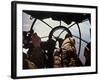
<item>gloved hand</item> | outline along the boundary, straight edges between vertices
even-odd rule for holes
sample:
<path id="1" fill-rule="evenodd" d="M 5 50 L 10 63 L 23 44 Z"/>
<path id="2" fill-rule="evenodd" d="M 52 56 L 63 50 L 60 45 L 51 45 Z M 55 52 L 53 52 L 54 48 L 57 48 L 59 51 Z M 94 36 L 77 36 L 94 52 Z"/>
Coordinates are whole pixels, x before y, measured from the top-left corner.
<path id="1" fill-rule="evenodd" d="M 32 43 L 34 47 L 40 47 L 41 39 L 35 32 L 32 36 Z"/>

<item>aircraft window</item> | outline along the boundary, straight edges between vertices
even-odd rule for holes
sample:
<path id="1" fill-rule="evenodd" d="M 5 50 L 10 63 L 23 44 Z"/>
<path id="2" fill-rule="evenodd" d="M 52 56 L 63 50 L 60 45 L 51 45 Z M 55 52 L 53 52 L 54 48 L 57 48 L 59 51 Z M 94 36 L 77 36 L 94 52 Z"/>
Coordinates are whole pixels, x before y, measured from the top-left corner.
<path id="1" fill-rule="evenodd" d="M 90 25 L 91 27 L 89 20 L 85 20 L 85 21 L 79 23 L 71 22 L 71 24 L 66 24 L 65 22 L 61 20 L 59 21 L 60 20 L 55 20 L 50 17 L 49 18 L 43 19 L 36 19 L 36 22 L 34 24 L 33 28 L 32 28 L 37 35 L 41 38 L 42 41 L 47 41 L 49 39 L 49 35 L 51 31 L 55 28 L 59 26 L 63 26 L 63 28 L 59 29 L 61 28 L 59 28 L 53 32 L 53 33 L 51 38 L 56 41 L 57 41 L 56 44 L 56 48 L 59 48 L 59 41 L 58 43 L 57 38 L 59 38 L 64 39 L 66 34 L 69 34 L 69 32 L 67 32 L 70 31 L 75 40 L 75 46 L 77 51 L 76 52 L 83 64 L 85 64 L 84 50 L 86 46 L 90 41 L 91 43 L 90 34 L 91 36 L 90 29 L 91 28 Z M 23 27 L 23 31 L 29 31 L 31 27 L 31 25 L 33 22 L 34 20 L 35 22 L 35 18 L 31 19 L 30 20 L 30 15 L 23 12 L 22 15 L 23 13 L 22 20 L 23 18 L 22 23 Z M 66 28 L 69 30 L 67 31 L 64 29 Z"/>

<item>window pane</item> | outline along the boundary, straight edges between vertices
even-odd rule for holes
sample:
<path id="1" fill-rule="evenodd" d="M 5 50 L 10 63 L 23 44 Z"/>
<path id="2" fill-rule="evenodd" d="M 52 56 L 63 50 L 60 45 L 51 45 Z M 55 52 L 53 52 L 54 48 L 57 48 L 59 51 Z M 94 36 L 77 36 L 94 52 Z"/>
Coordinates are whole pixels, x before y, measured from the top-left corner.
<path id="1" fill-rule="evenodd" d="M 27 13 L 22 12 L 22 30 L 25 31 L 29 31 L 31 27 L 32 23 L 34 21 L 34 17 L 31 21 L 30 16 L 31 15 L 25 14 Z"/>

